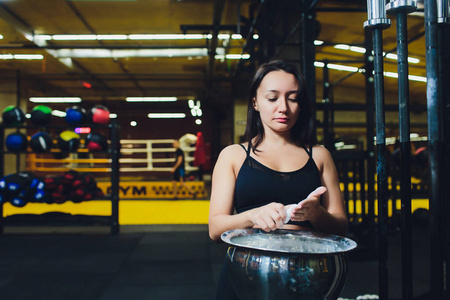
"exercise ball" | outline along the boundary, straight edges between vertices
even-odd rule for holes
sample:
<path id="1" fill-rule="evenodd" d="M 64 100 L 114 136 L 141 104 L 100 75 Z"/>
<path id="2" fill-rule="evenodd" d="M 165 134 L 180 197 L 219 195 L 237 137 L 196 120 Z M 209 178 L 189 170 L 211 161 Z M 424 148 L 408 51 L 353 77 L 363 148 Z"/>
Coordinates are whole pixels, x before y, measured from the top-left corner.
<path id="1" fill-rule="evenodd" d="M 38 126 L 42 126 L 47 125 L 51 122 L 52 118 L 52 113 L 51 115 L 52 110 L 50 107 L 43 105 L 38 105 L 32 109 L 30 120 L 34 125 Z"/>
<path id="2" fill-rule="evenodd" d="M 103 135 L 97 132 L 92 132 L 87 135 L 85 142 L 86 148 L 93 152 L 98 151 L 106 151 L 108 147 L 107 138 Z"/>
<path id="3" fill-rule="evenodd" d="M 28 140 L 26 135 L 20 132 L 15 132 L 10 134 L 6 137 L 6 139 L 5 143 L 8 150 L 8 151 L 15 152 L 21 152 L 26 151 L 28 144 Z"/>
<path id="4" fill-rule="evenodd" d="M 78 134 L 73 131 L 63 131 L 59 136 L 57 140 L 58 145 L 62 152 L 63 151 L 68 152 L 72 152 L 76 151 L 79 147 L 80 143 L 80 137 Z"/>
<path id="5" fill-rule="evenodd" d="M 90 122 L 97 124 L 107 125 L 109 123 L 110 119 L 110 111 L 105 106 L 101 105 L 95 105 L 89 112 L 89 118 Z"/>
<path id="6" fill-rule="evenodd" d="M 79 106 L 75 106 L 68 108 L 66 111 L 65 121 L 70 125 L 75 126 L 81 125 L 85 123 L 87 118 L 86 111 L 85 109 Z"/>
<path id="7" fill-rule="evenodd" d="M 19 107 L 11 105 L 5 108 L 2 115 L 4 125 L 9 126 L 17 126 L 21 125 L 25 122 L 26 118 L 24 113 L 22 109 Z"/>
<path id="8" fill-rule="evenodd" d="M 52 139 L 48 133 L 43 132 L 39 132 L 37 133 L 31 137 L 30 142 L 30 146 L 33 151 L 38 153 L 47 152 L 52 148 Z"/>

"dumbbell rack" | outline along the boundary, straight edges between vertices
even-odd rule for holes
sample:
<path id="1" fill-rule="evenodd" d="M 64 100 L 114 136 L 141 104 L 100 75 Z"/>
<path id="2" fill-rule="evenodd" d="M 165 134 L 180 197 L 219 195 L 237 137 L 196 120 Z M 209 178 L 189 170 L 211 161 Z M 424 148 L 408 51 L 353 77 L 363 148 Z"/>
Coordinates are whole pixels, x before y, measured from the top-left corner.
<path id="1" fill-rule="evenodd" d="M 110 156 L 111 160 L 111 194 L 107 196 L 111 202 L 111 215 L 109 216 L 110 220 L 111 235 L 117 235 L 119 232 L 119 223 L 118 219 L 119 211 L 119 173 L 120 169 L 119 165 L 120 147 L 120 125 L 113 119 L 109 125 L 103 125 L 83 126 L 85 127 L 109 129 L 110 133 L 110 146 L 107 152 Z M 0 125 L 0 178 L 4 176 L 5 159 L 5 155 L 16 155 L 16 157 L 21 154 L 27 154 L 27 152 L 9 152 L 5 150 L 4 142 L 5 140 L 5 129 L 37 129 L 37 126 L 30 126 L 26 125 L 22 126 L 8 126 Z M 3 204 L 0 204 L 0 234 L 3 233 L 3 228 L 4 224 L 3 217 Z M 63 126 L 55 125 L 47 125 L 46 128 L 58 128 Z M 19 162 L 16 167 L 19 172 Z"/>

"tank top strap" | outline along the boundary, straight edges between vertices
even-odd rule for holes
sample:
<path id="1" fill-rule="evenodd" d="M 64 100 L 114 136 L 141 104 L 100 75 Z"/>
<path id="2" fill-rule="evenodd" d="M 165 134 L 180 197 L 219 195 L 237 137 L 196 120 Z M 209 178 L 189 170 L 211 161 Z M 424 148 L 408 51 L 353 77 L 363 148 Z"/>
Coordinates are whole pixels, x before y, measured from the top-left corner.
<path id="1" fill-rule="evenodd" d="M 244 145 L 240 144 L 239 144 L 246 152 L 248 158 L 250 154 L 250 149 L 248 148 L 247 150 Z"/>
<path id="2" fill-rule="evenodd" d="M 303 147 L 311 159 L 312 157 L 312 153 L 313 145 L 311 145 L 313 144 L 309 145 L 309 151 L 307 147 L 303 146 Z"/>

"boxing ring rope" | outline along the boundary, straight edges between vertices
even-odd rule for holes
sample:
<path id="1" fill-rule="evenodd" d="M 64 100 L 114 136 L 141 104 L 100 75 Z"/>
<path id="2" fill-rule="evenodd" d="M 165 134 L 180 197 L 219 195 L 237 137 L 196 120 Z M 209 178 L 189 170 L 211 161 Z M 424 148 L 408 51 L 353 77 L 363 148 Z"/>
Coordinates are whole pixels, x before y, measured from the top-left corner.
<path id="1" fill-rule="evenodd" d="M 121 145 L 119 162 L 120 164 L 120 172 L 170 172 L 175 161 L 175 148 L 172 147 L 173 139 L 154 139 L 152 140 L 120 140 Z M 30 153 L 27 157 L 27 169 L 32 172 L 61 172 L 71 170 L 82 172 L 104 173 L 111 172 L 111 167 L 102 166 L 111 164 L 111 158 L 97 157 L 105 155 L 101 153 L 90 152 L 86 149 L 79 149 L 77 153 L 70 154 L 69 157 L 60 159 L 49 157 L 60 152 L 54 148 L 50 154 L 42 154 Z M 185 154 L 186 169 L 186 173 L 198 170 L 198 167 L 190 165 L 194 160 L 193 154 L 196 147 L 181 147 Z M 79 154 L 87 154 L 90 158 L 79 158 Z"/>

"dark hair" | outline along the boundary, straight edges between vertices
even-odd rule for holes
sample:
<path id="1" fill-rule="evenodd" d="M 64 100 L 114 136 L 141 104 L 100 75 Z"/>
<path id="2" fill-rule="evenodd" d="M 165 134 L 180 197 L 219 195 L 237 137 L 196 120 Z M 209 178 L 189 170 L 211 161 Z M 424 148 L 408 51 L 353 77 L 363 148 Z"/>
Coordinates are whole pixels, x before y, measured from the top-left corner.
<path id="1" fill-rule="evenodd" d="M 249 143 L 249 147 L 256 151 L 264 136 L 264 130 L 259 113 L 260 112 L 254 111 L 253 100 L 256 96 L 257 90 L 265 76 L 272 71 L 283 71 L 293 75 L 296 79 L 298 83 L 298 87 L 297 100 L 300 106 L 300 112 L 297 121 L 291 129 L 291 135 L 295 143 L 299 146 L 308 147 L 316 143 L 314 128 L 314 123 L 312 103 L 308 95 L 305 81 L 303 76 L 293 64 L 280 60 L 275 60 L 263 64 L 258 67 L 252 80 L 250 86 L 246 127 L 243 139 Z M 254 144 L 251 140 L 256 137 Z"/>

